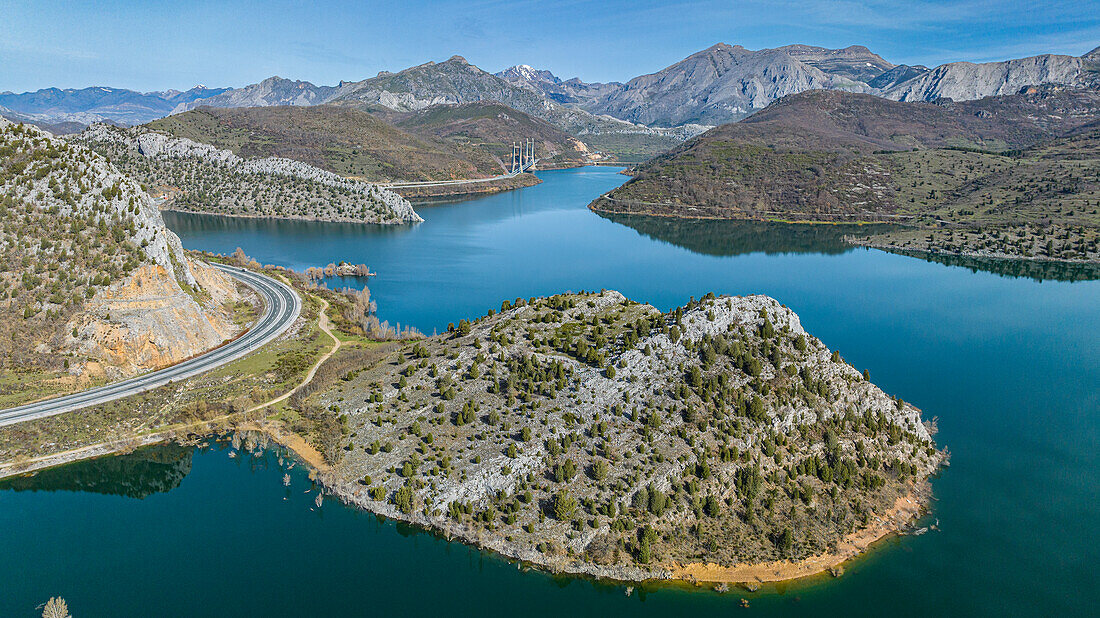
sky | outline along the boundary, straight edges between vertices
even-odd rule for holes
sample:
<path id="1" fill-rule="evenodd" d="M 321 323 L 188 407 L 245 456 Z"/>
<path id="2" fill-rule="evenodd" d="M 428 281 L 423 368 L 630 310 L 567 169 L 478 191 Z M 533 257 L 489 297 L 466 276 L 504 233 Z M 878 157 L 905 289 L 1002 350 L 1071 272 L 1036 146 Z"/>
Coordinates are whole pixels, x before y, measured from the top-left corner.
<path id="1" fill-rule="evenodd" d="M 1100 0 L 1064 1 L 915 0 L 909 1 L 851 0 L 735 0 L 686 2 L 637 0 L 506 0 L 350 2 L 346 1 L 286 2 L 115 0 L 53 2 L 48 0 L 0 0 L 0 91 L 20 92 L 52 87 L 110 86 L 145 91 L 188 88 L 199 83 L 214 87 L 240 87 L 274 75 L 328 85 L 460 55 L 481 68 L 495 72 L 517 63 L 548 69 L 563 78 L 578 77 L 586 81 L 622 81 L 659 70 L 719 41 L 757 49 L 799 43 L 835 48 L 861 44 L 894 63 L 935 65 L 960 60 L 980 62 L 1047 53 L 1080 55 L 1100 45 Z"/>

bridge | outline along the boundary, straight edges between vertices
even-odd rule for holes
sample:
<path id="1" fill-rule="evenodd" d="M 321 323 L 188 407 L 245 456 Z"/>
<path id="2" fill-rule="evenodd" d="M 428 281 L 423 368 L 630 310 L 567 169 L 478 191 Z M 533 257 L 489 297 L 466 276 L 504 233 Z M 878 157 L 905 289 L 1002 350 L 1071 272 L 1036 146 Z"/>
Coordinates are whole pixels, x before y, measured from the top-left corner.
<path id="1" fill-rule="evenodd" d="M 409 182 L 373 183 L 378 186 L 388 189 L 396 189 L 426 187 L 458 185 L 493 182 L 513 178 L 534 169 L 540 159 L 535 156 L 535 139 L 526 139 L 523 144 L 516 143 L 512 144 L 511 158 L 508 167 L 509 171 L 503 174 L 486 178 L 434 181 Z"/>

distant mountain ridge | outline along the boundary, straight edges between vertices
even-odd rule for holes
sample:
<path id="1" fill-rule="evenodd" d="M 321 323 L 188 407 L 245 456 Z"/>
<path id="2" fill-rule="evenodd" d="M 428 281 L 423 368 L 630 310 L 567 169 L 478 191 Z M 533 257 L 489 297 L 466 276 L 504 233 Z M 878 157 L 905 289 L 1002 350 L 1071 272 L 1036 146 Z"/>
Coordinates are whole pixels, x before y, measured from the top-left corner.
<path id="1" fill-rule="evenodd" d="M 109 121 L 120 124 L 139 124 L 165 116 L 178 106 L 218 95 L 231 90 L 227 88 L 209 88 L 199 85 L 185 91 L 172 90 L 142 93 L 131 90 L 98 86 L 76 89 L 49 88 L 18 94 L 10 92 L 0 93 L 0 106 L 7 108 L 14 113 L 38 120 L 53 122 L 75 122 L 86 124 L 94 122 Z"/>
<path id="2" fill-rule="evenodd" d="M 306 81 L 292 80 L 276 76 L 272 76 L 258 83 L 235 89 L 227 89 L 213 96 L 185 101 L 181 101 L 170 111 L 173 115 L 203 106 L 229 108 L 282 106 L 308 106 L 324 104 L 340 90 L 341 86 L 318 86 Z"/>
<path id="3" fill-rule="evenodd" d="M 535 69 L 528 65 L 516 65 L 495 74 L 513 85 L 538 92 L 547 98 L 559 103 L 566 104 L 581 103 L 604 95 L 622 86 L 620 82 L 602 83 L 586 83 L 575 77 L 568 80 L 563 80 L 549 71 Z"/>
<path id="4" fill-rule="evenodd" d="M 520 64 L 494 74 L 480 69 L 459 55 L 441 62 L 428 62 L 396 72 L 383 71 L 370 78 L 326 86 L 274 76 L 239 89 L 213 89 L 198 87 L 189 90 L 146 93 L 102 87 L 63 90 L 52 88 L 24 94 L 0 93 L 0 107 L 7 108 L 6 115 L 40 123 L 87 123 L 104 120 L 124 125 L 144 123 L 171 113 L 181 113 L 203 105 L 227 108 L 247 107 L 337 105 L 365 109 L 381 107 L 400 112 L 418 111 L 434 105 L 455 105 L 495 101 L 544 120 L 577 137 L 616 135 L 632 135 L 670 142 L 691 137 L 707 127 L 739 120 L 783 97 L 809 90 L 833 90 L 872 94 L 897 101 L 972 100 L 995 95 L 1015 94 L 1026 88 L 1046 84 L 1095 88 L 1100 84 L 1100 47 L 1080 57 L 1050 54 L 986 63 L 954 62 L 931 68 L 919 65 L 895 65 L 862 45 L 853 45 L 838 49 L 799 44 L 756 50 L 720 42 L 656 72 L 631 79 L 625 83 L 587 83 L 577 78 L 563 80 L 549 71 Z"/>

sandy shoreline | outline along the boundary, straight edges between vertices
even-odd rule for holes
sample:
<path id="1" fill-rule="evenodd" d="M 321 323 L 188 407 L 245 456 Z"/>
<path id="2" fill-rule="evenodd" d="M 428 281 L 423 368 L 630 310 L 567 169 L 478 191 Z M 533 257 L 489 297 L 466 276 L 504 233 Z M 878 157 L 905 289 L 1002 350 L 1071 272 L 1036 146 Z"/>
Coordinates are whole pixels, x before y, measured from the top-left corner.
<path id="1" fill-rule="evenodd" d="M 921 514 L 923 503 L 918 491 L 914 489 L 907 495 L 898 498 L 892 508 L 882 517 L 875 516 L 878 521 L 866 528 L 851 533 L 840 542 L 835 552 L 816 555 L 797 562 L 779 561 L 729 566 L 723 566 L 712 563 L 692 563 L 684 565 L 674 564 L 669 566 L 674 578 L 693 582 L 738 584 L 771 583 L 798 579 L 836 570 L 845 563 L 861 555 L 875 543 L 901 531 Z"/>

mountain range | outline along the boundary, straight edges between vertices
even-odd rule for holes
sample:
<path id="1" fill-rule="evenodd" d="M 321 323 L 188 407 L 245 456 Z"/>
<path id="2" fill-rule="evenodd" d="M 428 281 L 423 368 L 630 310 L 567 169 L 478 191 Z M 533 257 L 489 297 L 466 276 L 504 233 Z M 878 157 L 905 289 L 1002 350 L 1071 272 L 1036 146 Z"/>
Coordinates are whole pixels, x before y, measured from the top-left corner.
<path id="1" fill-rule="evenodd" d="M 167 115 L 179 105 L 196 101 L 227 92 L 229 88 L 208 88 L 202 84 L 185 91 L 173 90 L 143 93 L 125 89 L 98 86 L 79 89 L 66 89 L 50 88 L 19 94 L 6 91 L 0 93 L 0 107 L 6 108 L 11 115 L 18 115 L 27 120 L 54 123 L 74 122 L 85 125 L 95 122 L 108 122 L 127 125 L 144 123 Z"/>
<path id="2" fill-rule="evenodd" d="M 638 77 L 597 97 L 576 103 L 581 109 L 647 125 L 678 125 L 686 123 L 716 125 L 739 120 L 787 95 L 818 89 L 867 93 L 898 101 L 933 101 L 939 99 L 972 100 L 994 95 L 1015 94 L 1025 87 L 1050 83 L 1069 85 L 1096 85 L 1100 57 L 1096 49 L 1082 57 L 1050 54 L 1000 62 L 980 63 L 956 62 L 929 69 L 923 66 L 894 65 L 860 45 L 835 50 L 799 44 L 755 51 L 720 43 L 655 73 Z"/>
<path id="3" fill-rule="evenodd" d="M 574 136 L 643 135 L 673 141 L 697 134 L 706 127 L 739 120 L 785 96 L 808 90 L 822 89 L 871 94 L 898 101 L 971 100 L 994 95 L 1013 94 L 1026 87 L 1050 83 L 1094 87 L 1100 82 L 1100 48 L 1080 57 L 1050 54 L 990 63 L 955 62 L 932 68 L 916 65 L 895 65 L 861 45 L 836 49 L 797 44 L 757 51 L 721 42 L 661 70 L 620 83 L 586 83 L 576 78 L 564 80 L 547 71 L 519 64 L 493 75 L 457 56 L 442 62 L 429 62 L 394 73 L 384 71 L 371 78 L 325 86 L 275 76 L 238 89 L 212 89 L 199 86 L 190 90 L 142 93 L 116 88 L 48 89 L 22 94 L 0 93 L 0 105 L 6 114 L 41 123 L 110 121 L 119 124 L 136 124 L 203 106 L 231 108 L 242 107 L 337 105 L 363 109 L 380 107 L 403 112 L 422 110 L 430 106 L 495 101 L 546 121 Z"/>

